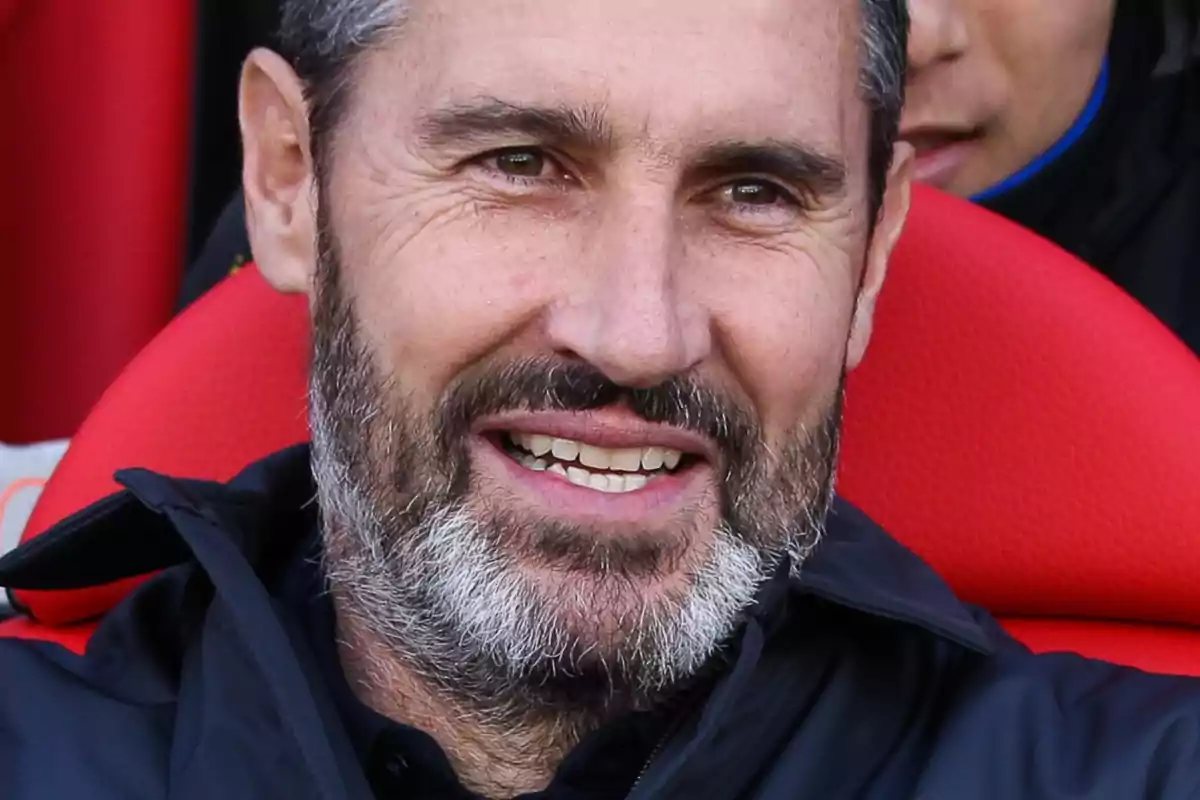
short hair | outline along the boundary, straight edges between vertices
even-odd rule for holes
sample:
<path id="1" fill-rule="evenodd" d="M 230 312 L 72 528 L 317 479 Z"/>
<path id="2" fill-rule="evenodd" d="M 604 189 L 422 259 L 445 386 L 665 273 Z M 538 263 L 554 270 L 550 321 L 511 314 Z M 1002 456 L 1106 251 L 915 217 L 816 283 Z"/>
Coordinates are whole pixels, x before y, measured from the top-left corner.
<path id="1" fill-rule="evenodd" d="M 403 23 L 410 0 L 282 0 L 277 46 L 305 85 L 314 158 L 319 172 L 328 162 L 331 137 L 344 111 L 353 81 L 353 70 L 358 57 Z M 907 66 L 908 0 L 859 0 L 862 17 L 860 91 L 869 111 L 868 169 L 870 218 L 873 222 L 881 206 L 904 100 Z"/>

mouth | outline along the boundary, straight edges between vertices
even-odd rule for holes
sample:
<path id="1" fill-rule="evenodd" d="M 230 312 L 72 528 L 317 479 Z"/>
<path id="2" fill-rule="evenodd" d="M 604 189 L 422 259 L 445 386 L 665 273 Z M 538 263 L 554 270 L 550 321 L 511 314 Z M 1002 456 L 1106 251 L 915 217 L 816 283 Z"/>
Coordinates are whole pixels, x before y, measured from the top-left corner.
<path id="1" fill-rule="evenodd" d="M 911 144 L 917 152 L 918 156 L 946 148 L 953 145 L 968 142 L 979 138 L 981 132 L 975 128 L 950 128 L 917 127 L 900 132 L 901 138 Z"/>
<path id="2" fill-rule="evenodd" d="M 607 448 L 581 441 L 540 434 L 511 431 L 496 434 L 497 446 L 520 466 L 533 473 L 548 473 L 579 487 L 610 494 L 624 494 L 643 490 L 654 482 L 686 470 L 698 460 L 699 456 L 673 448 L 654 445 L 624 448 Z"/>
<path id="3" fill-rule="evenodd" d="M 482 430 L 477 429 L 476 466 L 490 482 L 518 500 L 561 519 L 653 527 L 691 508 L 712 507 L 704 498 L 715 496 L 714 467 L 717 462 L 715 447 L 705 439 L 680 430 L 645 423 L 617 412 L 547 413 L 491 422 Z"/>
<path id="4" fill-rule="evenodd" d="M 979 141 L 983 132 L 977 128 L 941 128 L 919 127 L 900 132 L 901 138 L 913 146 L 915 151 L 914 177 L 919 181 L 941 187 L 950 183 Z"/>

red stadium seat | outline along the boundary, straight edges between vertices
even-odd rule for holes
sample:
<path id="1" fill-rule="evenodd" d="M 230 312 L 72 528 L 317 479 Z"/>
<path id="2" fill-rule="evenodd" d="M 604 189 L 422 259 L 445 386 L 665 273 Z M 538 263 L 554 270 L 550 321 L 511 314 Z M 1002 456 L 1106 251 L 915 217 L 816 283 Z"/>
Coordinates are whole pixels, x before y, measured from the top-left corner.
<path id="1" fill-rule="evenodd" d="M 871 351 L 849 386 L 841 491 L 936 566 L 964 597 L 991 609 L 1035 649 L 1069 649 L 1159 671 L 1200 674 L 1200 609 L 1195 577 L 1200 569 L 1200 364 L 1150 316 L 1088 268 L 1034 236 L 980 209 L 928 189 L 920 189 L 882 301 Z M 113 386 L 86 422 L 35 511 L 30 535 L 112 490 L 111 472 L 135 464 L 186 476 L 227 478 L 252 459 L 305 438 L 304 391 L 307 322 L 304 301 L 274 294 L 255 270 L 247 270 L 204 299 L 164 331 Z M 129 588 L 125 585 L 85 591 L 19 594 L 42 625 L 10 633 L 54 638 L 52 628 L 100 615 Z M 87 632 L 67 627 L 64 645 L 82 647 Z"/>
<path id="2" fill-rule="evenodd" d="M 0 0 L 0 152 L 3 156 L 0 185 L 0 369 L 5 389 L 0 392 L 0 442 L 29 442 L 70 436 L 108 384 L 170 318 L 184 257 L 193 62 L 193 3 L 180 0 Z"/>

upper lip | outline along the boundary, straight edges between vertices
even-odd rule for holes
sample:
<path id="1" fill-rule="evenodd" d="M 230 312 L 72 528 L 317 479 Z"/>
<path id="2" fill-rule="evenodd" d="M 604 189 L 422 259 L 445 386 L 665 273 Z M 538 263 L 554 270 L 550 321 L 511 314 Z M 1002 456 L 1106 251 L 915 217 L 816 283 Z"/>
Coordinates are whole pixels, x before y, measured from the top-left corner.
<path id="1" fill-rule="evenodd" d="M 683 453 L 701 457 L 714 464 L 718 463 L 719 453 L 714 442 L 701 435 L 675 427 L 644 421 L 630 414 L 614 418 L 601 412 L 550 412 L 511 412 L 487 417 L 477 422 L 472 431 L 478 434 L 507 431 L 529 434 L 539 434 L 576 441 L 599 447 L 614 449 L 658 447 L 677 450 Z"/>

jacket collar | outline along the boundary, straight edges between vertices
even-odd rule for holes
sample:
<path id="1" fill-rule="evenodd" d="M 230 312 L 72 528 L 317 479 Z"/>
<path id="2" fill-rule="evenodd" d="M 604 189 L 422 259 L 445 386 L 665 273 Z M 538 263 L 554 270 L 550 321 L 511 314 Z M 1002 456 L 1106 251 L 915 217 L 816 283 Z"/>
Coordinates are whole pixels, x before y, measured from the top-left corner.
<path id="1" fill-rule="evenodd" d="M 991 638 L 972 612 L 930 566 L 885 532 L 861 511 L 839 497 L 835 502 L 827 523 L 826 536 L 800 570 L 795 582 L 800 590 L 835 604 L 873 616 L 915 626 L 939 637 L 984 654 L 990 654 L 995 649 Z"/>

